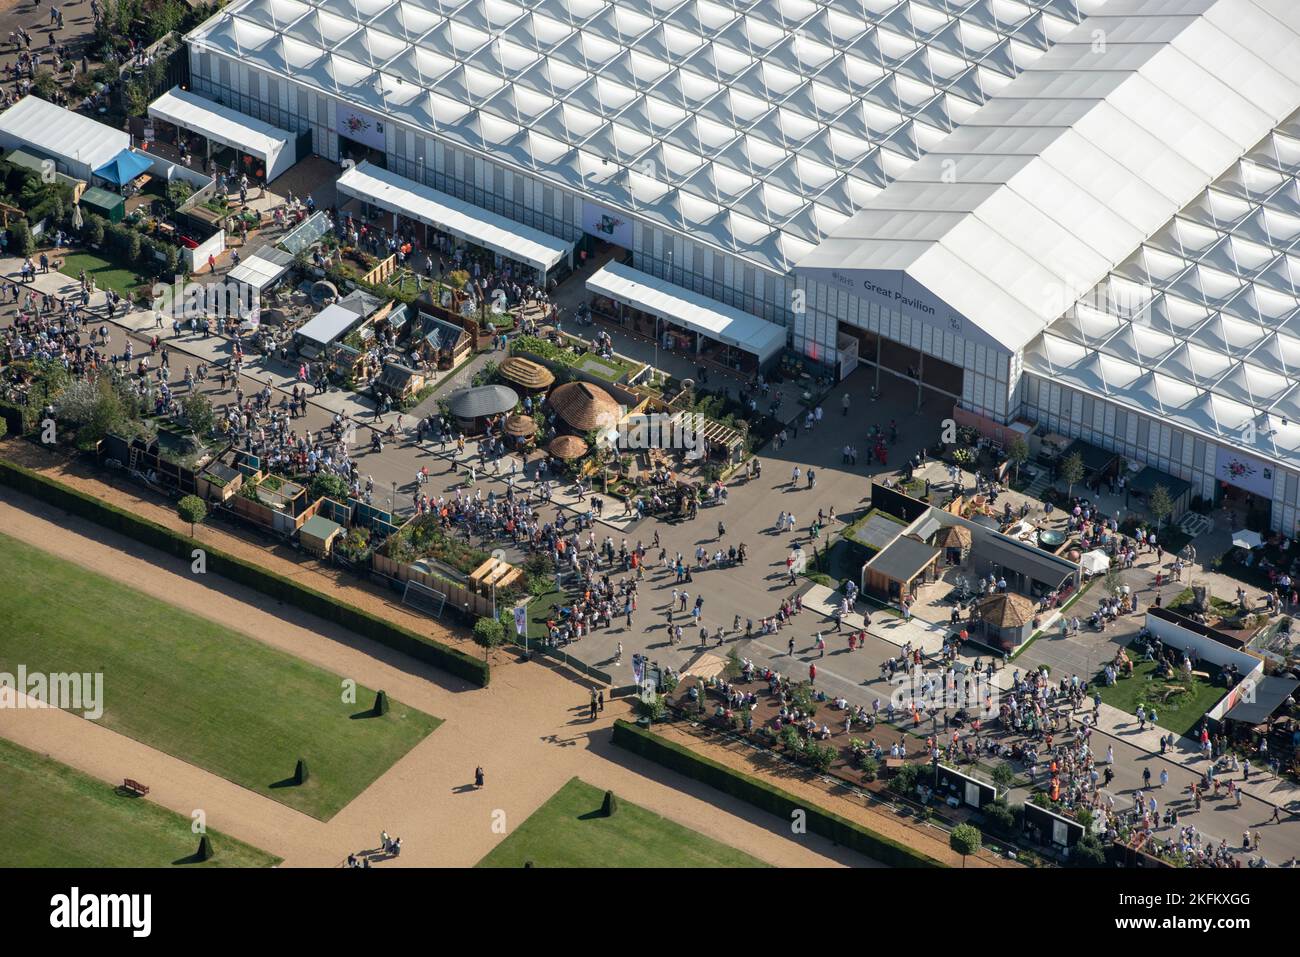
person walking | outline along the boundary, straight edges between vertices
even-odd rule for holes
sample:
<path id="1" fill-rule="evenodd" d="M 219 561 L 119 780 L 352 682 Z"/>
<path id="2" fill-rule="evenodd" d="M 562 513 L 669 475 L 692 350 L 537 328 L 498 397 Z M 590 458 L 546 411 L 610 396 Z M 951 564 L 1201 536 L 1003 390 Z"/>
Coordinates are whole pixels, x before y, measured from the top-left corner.
<path id="1" fill-rule="evenodd" d="M 810 663 L 809 668 L 809 681 L 810 685 L 815 685 L 815 681 L 817 670 L 815 663 Z"/>
<path id="2" fill-rule="evenodd" d="M 474 776 L 476 789 L 484 787 L 485 776 L 482 766 L 476 767 Z"/>

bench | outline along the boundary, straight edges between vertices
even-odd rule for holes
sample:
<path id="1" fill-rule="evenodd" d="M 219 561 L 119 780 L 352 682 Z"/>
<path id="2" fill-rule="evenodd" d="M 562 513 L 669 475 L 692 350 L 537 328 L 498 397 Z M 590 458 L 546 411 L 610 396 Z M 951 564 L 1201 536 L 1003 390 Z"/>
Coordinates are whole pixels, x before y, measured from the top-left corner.
<path id="1" fill-rule="evenodd" d="M 127 778 L 123 783 L 123 788 L 128 791 L 138 796 L 144 796 L 149 794 L 150 788 L 147 786 L 135 780 Z"/>
<path id="2" fill-rule="evenodd" d="M 884 766 L 887 772 L 892 773 L 903 767 L 907 763 L 905 759 L 889 757 L 884 760 Z"/>

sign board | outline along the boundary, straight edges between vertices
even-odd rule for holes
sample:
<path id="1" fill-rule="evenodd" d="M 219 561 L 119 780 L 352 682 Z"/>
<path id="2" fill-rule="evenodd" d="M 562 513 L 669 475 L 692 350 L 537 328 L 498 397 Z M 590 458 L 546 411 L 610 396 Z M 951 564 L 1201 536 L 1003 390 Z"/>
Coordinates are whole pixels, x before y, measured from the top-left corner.
<path id="1" fill-rule="evenodd" d="M 1027 801 L 1024 805 L 1024 827 L 1026 834 L 1036 835 L 1038 840 L 1042 843 L 1064 848 L 1074 846 L 1084 835 L 1084 827 L 1076 821 Z"/>
<path id="2" fill-rule="evenodd" d="M 380 151 L 386 151 L 385 122 L 382 118 L 368 112 L 355 108 L 336 100 L 334 105 L 335 109 L 335 131 L 338 135 Z"/>
<path id="3" fill-rule="evenodd" d="M 609 208 L 584 200 L 582 227 L 584 232 L 604 241 L 630 250 L 634 243 L 633 225 L 631 220 Z"/>
<path id="4" fill-rule="evenodd" d="M 966 805 L 978 809 L 996 800 L 996 788 L 992 785 L 979 780 L 947 766 L 940 764 L 937 775 L 937 793 L 946 797 L 951 794 Z"/>
<path id="5" fill-rule="evenodd" d="M 1217 479 L 1228 484 L 1268 499 L 1273 497 L 1273 466 L 1261 459 L 1238 452 L 1230 448 L 1220 446 L 1217 450 L 1215 473 Z"/>
<path id="6" fill-rule="evenodd" d="M 961 337 L 970 342 L 980 343 L 1006 354 L 1009 348 L 901 270 L 879 270 L 806 268 L 797 270 L 797 274 L 822 283 L 831 289 L 843 290 L 883 309 L 895 311 L 912 319 Z M 867 328 L 865 307 L 861 319 L 854 324 Z"/>

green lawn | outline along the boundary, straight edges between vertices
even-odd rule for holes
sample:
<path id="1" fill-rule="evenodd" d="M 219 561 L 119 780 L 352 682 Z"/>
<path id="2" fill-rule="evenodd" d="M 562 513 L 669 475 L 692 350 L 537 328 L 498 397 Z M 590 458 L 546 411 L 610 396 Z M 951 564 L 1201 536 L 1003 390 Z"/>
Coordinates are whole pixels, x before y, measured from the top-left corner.
<path id="1" fill-rule="evenodd" d="M 102 257 L 89 252 L 77 252 L 64 255 L 64 263 L 59 271 L 75 279 L 79 278 L 81 270 L 85 270 L 87 275 L 94 278 L 98 289 L 110 288 L 125 296 L 131 296 L 136 288 L 147 282 L 131 269 L 125 268 Z"/>
<path id="2" fill-rule="evenodd" d="M 319 819 L 328 820 L 438 726 L 440 720 L 392 700 L 387 716 L 367 717 L 375 692 L 357 685 L 354 703 L 345 702 L 341 678 L 262 643 L 0 534 L 0 623 L 0 671 L 14 673 L 21 662 L 30 673 L 69 672 L 103 673 L 103 725 Z M 299 757 L 307 761 L 309 780 L 299 787 L 289 783 Z"/>
<path id="3" fill-rule="evenodd" d="M 200 837 L 192 832 L 190 819 L 149 801 L 120 793 L 112 786 L 6 740 L 0 738 L 0 773 L 3 777 L 5 797 L 0 803 L 0 867 L 156 867 L 177 864 L 194 864 L 207 867 L 266 867 L 279 863 L 280 859 L 211 829 L 207 833 L 215 853 L 212 859 L 201 863 L 189 859 L 197 849 Z"/>
<path id="4" fill-rule="evenodd" d="M 616 815 L 606 818 L 601 813 L 604 792 L 574 777 L 477 864 L 481 867 L 521 867 L 528 860 L 538 867 L 640 867 L 645 868 L 764 867 L 763 862 L 619 798 Z"/>
<path id="5" fill-rule="evenodd" d="M 1115 685 L 1107 687 L 1100 675 L 1095 682 L 1104 703 L 1134 715 L 1138 704 L 1143 704 L 1147 710 L 1155 705 L 1158 725 L 1179 735 L 1186 735 L 1198 725 L 1204 714 L 1222 698 L 1227 691 L 1200 678 L 1193 678 L 1189 688 L 1180 671 L 1172 681 L 1156 677 L 1156 663 L 1140 660 L 1141 652 L 1132 647 L 1127 650 L 1135 663 L 1133 677 L 1120 677 Z M 1189 689 L 1166 699 L 1163 692 L 1172 687 Z"/>
<path id="6" fill-rule="evenodd" d="M 557 587 L 534 598 L 529 603 L 527 607 L 528 616 L 527 635 L 530 640 L 536 641 L 547 637 L 547 621 L 553 616 L 558 617 L 558 607 L 566 603 L 566 592 Z"/>

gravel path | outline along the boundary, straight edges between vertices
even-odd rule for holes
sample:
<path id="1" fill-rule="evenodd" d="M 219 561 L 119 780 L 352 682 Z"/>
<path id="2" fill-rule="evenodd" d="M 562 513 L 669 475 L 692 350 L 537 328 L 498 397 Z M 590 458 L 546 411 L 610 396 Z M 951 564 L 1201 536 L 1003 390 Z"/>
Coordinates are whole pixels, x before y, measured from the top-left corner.
<path id="1" fill-rule="evenodd" d="M 540 666 L 496 661 L 491 688 L 480 690 L 220 578 L 195 578 L 186 565 L 7 489 L 0 492 L 0 525 L 6 533 L 95 571 L 217 621 L 334 672 L 384 690 L 446 722 L 329 822 L 319 822 L 191 765 L 63 711 L 0 710 L 0 734 L 111 783 L 128 776 L 148 783 L 157 802 L 186 815 L 201 807 L 209 825 L 284 857 L 286 866 L 333 866 L 352 852 L 377 847 L 381 829 L 403 838 L 404 854 L 389 864 L 416 866 L 471 866 L 505 836 L 492 827 L 503 812 L 507 829 L 522 821 L 573 775 L 779 866 L 864 865 L 864 859 L 813 835 L 790 836 L 782 822 L 679 775 L 646 764 L 609 744 L 608 727 L 626 706 L 612 703 L 595 723 L 585 719 L 586 692 L 567 677 Z M 486 768 L 488 786 L 480 792 L 469 786 L 475 765 Z M 199 538 L 220 536 L 223 549 L 240 540 L 205 528 Z M 378 597 L 357 591 L 389 612 L 394 610 Z M 274 557 L 259 549 L 260 561 Z"/>

